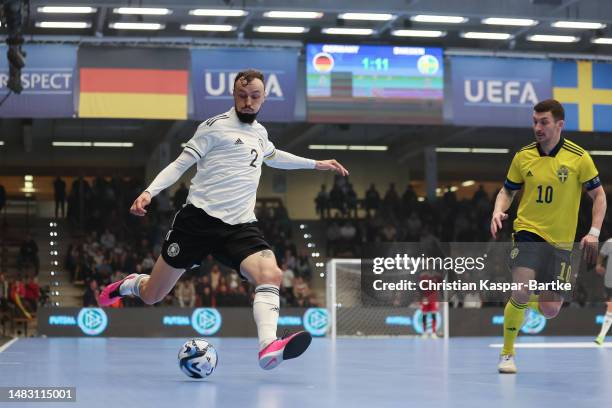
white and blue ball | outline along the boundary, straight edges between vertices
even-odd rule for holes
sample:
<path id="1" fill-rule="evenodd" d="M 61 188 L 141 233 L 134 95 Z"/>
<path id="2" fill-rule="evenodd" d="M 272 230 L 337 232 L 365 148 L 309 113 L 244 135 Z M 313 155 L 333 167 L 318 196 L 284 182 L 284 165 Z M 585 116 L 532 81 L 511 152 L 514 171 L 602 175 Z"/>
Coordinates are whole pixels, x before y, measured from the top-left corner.
<path id="1" fill-rule="evenodd" d="M 200 379 L 210 376 L 213 372 L 217 365 L 218 359 L 217 352 L 213 345 L 206 340 L 201 338 L 194 338 L 184 343 L 179 351 L 178 358 L 180 368 L 188 377 Z"/>

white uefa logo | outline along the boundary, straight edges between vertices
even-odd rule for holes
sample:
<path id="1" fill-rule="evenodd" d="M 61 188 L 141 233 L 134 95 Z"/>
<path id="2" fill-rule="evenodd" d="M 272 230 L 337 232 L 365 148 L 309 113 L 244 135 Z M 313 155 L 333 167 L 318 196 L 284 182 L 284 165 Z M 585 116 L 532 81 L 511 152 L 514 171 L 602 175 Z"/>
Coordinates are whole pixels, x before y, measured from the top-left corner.
<path id="1" fill-rule="evenodd" d="M 180 248 L 178 244 L 176 243 L 172 243 L 168 248 L 167 253 L 170 257 L 174 257 L 178 255 L 180 251 Z"/>

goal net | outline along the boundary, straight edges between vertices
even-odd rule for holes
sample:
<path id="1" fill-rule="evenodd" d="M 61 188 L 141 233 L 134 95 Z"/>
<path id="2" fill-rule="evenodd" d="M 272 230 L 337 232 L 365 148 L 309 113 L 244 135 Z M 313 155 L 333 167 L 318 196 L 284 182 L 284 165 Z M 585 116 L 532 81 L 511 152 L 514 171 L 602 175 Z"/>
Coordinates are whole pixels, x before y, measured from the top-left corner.
<path id="1" fill-rule="evenodd" d="M 382 297 L 378 295 L 375 297 L 362 290 L 361 273 L 361 259 L 332 259 L 327 263 L 326 300 L 327 308 L 329 315 L 329 334 L 333 340 L 338 336 L 417 336 L 424 333 L 423 323 L 425 323 L 427 329 L 431 329 L 434 320 L 431 312 L 423 322 L 419 294 L 414 292 L 389 292 Z M 435 318 L 436 332 L 447 338 L 448 332 L 448 302 L 439 301 Z"/>

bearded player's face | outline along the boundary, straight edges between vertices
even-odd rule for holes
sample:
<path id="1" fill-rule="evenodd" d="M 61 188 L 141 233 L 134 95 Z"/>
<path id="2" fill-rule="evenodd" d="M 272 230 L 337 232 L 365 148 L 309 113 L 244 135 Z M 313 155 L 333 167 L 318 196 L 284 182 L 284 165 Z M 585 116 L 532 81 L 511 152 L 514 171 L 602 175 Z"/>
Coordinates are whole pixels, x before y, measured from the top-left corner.
<path id="1" fill-rule="evenodd" d="M 258 113 L 265 99 L 264 90 L 264 84 L 260 79 L 256 78 L 247 83 L 245 79 L 241 78 L 236 81 L 234 91 L 235 109 L 240 112 L 247 114 L 254 114 Z"/>

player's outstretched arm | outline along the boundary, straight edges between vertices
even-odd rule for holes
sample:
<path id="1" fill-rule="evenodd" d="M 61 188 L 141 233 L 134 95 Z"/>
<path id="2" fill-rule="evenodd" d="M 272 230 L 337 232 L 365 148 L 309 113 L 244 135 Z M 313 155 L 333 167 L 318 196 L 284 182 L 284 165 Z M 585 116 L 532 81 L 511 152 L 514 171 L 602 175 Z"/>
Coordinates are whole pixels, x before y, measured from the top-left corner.
<path id="1" fill-rule="evenodd" d="M 603 187 L 601 186 L 587 192 L 593 201 L 592 214 L 592 225 L 590 231 L 580 240 L 580 248 L 585 250 L 584 255 L 586 261 L 591 264 L 595 262 L 597 258 L 598 245 L 600 232 L 607 206 L 606 196 Z"/>
<path id="2" fill-rule="evenodd" d="M 509 190 L 504 187 L 502 187 L 498 194 L 496 198 L 494 209 L 492 216 L 490 227 L 490 231 L 493 238 L 497 240 L 497 232 L 502 229 L 502 222 L 508 218 L 508 214 L 506 212 L 512 203 L 513 199 L 516 194 L 516 191 Z"/>
<path id="3" fill-rule="evenodd" d="M 147 213 L 146 208 L 150 203 L 152 198 L 161 192 L 161 191 L 175 183 L 187 169 L 197 161 L 196 157 L 187 151 L 183 151 L 176 160 L 171 163 L 159 173 L 148 188 L 142 193 L 138 197 L 131 206 L 130 211 L 133 215 L 139 216 L 143 216 Z"/>
<path id="4" fill-rule="evenodd" d="M 348 170 L 337 161 L 334 159 L 327 160 L 317 161 L 316 160 L 315 169 L 320 170 L 329 170 L 334 171 L 339 174 L 343 176 L 348 176 L 349 174 Z"/>
<path id="5" fill-rule="evenodd" d="M 329 160 L 316 161 L 314 160 L 298 156 L 292 154 L 275 148 L 274 151 L 265 158 L 265 163 L 270 167 L 289 170 L 294 169 L 306 169 L 329 170 L 334 171 L 343 176 L 347 176 L 349 173 L 340 163 L 333 159 Z"/>

